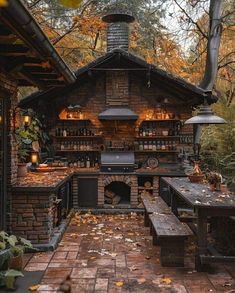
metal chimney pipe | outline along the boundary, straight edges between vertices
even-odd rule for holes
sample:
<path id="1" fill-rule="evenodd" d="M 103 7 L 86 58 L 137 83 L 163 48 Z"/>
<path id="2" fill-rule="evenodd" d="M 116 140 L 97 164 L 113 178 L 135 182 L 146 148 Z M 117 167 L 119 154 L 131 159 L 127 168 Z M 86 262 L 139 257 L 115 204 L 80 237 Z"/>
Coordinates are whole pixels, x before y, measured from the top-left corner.
<path id="1" fill-rule="evenodd" d="M 115 12 L 107 14 L 101 19 L 105 22 L 108 23 L 107 38 L 107 52 L 109 52 L 113 50 L 118 48 L 123 50 L 128 51 L 129 47 L 129 23 L 133 22 L 135 19 L 132 15 L 131 13 L 122 11 L 115 11 Z"/>

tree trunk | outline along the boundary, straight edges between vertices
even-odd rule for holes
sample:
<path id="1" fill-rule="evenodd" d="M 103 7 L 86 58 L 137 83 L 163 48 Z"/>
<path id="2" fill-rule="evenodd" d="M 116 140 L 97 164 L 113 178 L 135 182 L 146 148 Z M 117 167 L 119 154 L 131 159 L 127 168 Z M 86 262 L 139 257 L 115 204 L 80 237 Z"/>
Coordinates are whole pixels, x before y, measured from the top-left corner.
<path id="1" fill-rule="evenodd" d="M 210 17 L 209 29 L 209 33 L 207 47 L 207 56 L 206 61 L 205 72 L 202 80 L 200 84 L 200 87 L 206 91 L 212 91 L 216 79 L 218 68 L 218 59 L 220 42 L 222 31 L 222 22 L 221 13 L 223 0 L 211 0 L 210 3 L 209 17 Z"/>

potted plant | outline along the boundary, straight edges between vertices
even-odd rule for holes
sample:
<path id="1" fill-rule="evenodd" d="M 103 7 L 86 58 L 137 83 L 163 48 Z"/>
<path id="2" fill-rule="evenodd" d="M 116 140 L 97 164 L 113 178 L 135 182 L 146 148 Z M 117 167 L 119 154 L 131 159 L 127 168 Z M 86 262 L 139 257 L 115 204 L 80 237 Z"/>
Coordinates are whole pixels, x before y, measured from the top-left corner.
<path id="1" fill-rule="evenodd" d="M 202 182 L 202 181 L 204 177 L 200 168 L 199 165 L 198 161 L 194 161 L 194 167 L 192 172 L 188 174 L 188 179 L 189 177 L 190 182 L 194 183 L 198 183 Z"/>
<path id="2" fill-rule="evenodd" d="M 221 174 L 220 174 L 216 172 L 207 170 L 206 173 L 206 178 L 210 186 L 210 188 L 212 191 L 216 190 L 220 190 L 220 186 L 222 182 L 222 178 Z"/>
<path id="3" fill-rule="evenodd" d="M 2 264 L 2 268 L 1 266 L 0 269 L 4 269 L 9 268 L 17 270 L 21 270 L 22 269 L 23 261 L 23 255 L 26 250 L 35 250 L 32 245 L 30 241 L 25 239 L 21 237 L 17 237 L 14 235 L 10 235 L 4 231 L 0 231 L 0 252 L 2 252 L 2 262 L 0 258 L 0 260 Z"/>

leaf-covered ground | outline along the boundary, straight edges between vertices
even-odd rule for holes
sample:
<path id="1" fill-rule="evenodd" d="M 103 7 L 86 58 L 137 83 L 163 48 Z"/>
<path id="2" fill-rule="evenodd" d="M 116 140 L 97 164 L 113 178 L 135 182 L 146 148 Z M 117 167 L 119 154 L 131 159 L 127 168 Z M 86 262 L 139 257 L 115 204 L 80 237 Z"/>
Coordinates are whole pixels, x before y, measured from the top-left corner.
<path id="1" fill-rule="evenodd" d="M 194 269 L 194 261 L 193 257 L 194 247 L 193 243 L 187 243 L 186 251 L 185 264 L 185 268 L 165 268 L 161 267 L 159 258 L 160 252 L 159 247 L 153 246 L 151 236 L 149 236 L 149 229 L 144 227 L 142 215 L 137 215 L 134 213 L 127 215 L 93 215 L 88 213 L 83 215 L 76 214 L 66 231 L 62 240 L 55 252 L 39 253 L 35 254 L 27 263 L 25 270 L 31 271 L 46 270 L 40 285 L 39 284 L 31 289 L 38 292 L 51 293 L 56 291 L 59 287 L 65 291 L 58 292 L 71 292 L 65 289 L 70 288 L 73 293 L 94 292 L 104 293 L 125 292 L 141 293 L 164 292 L 196 292 L 235 292 L 235 266 L 223 266 L 225 265 L 213 266 L 208 273 L 197 273 Z"/>

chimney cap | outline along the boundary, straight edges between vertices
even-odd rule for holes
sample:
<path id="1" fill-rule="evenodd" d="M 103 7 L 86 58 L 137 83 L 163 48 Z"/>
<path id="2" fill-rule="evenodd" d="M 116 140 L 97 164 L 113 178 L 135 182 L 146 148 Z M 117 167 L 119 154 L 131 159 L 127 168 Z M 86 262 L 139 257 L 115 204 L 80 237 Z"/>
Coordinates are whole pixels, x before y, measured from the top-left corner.
<path id="1" fill-rule="evenodd" d="M 123 22 L 130 23 L 135 21 L 135 18 L 130 11 L 124 10 L 116 10 L 115 8 L 115 11 L 110 12 L 103 16 L 102 19 L 105 22 L 110 23 L 119 22 Z"/>

